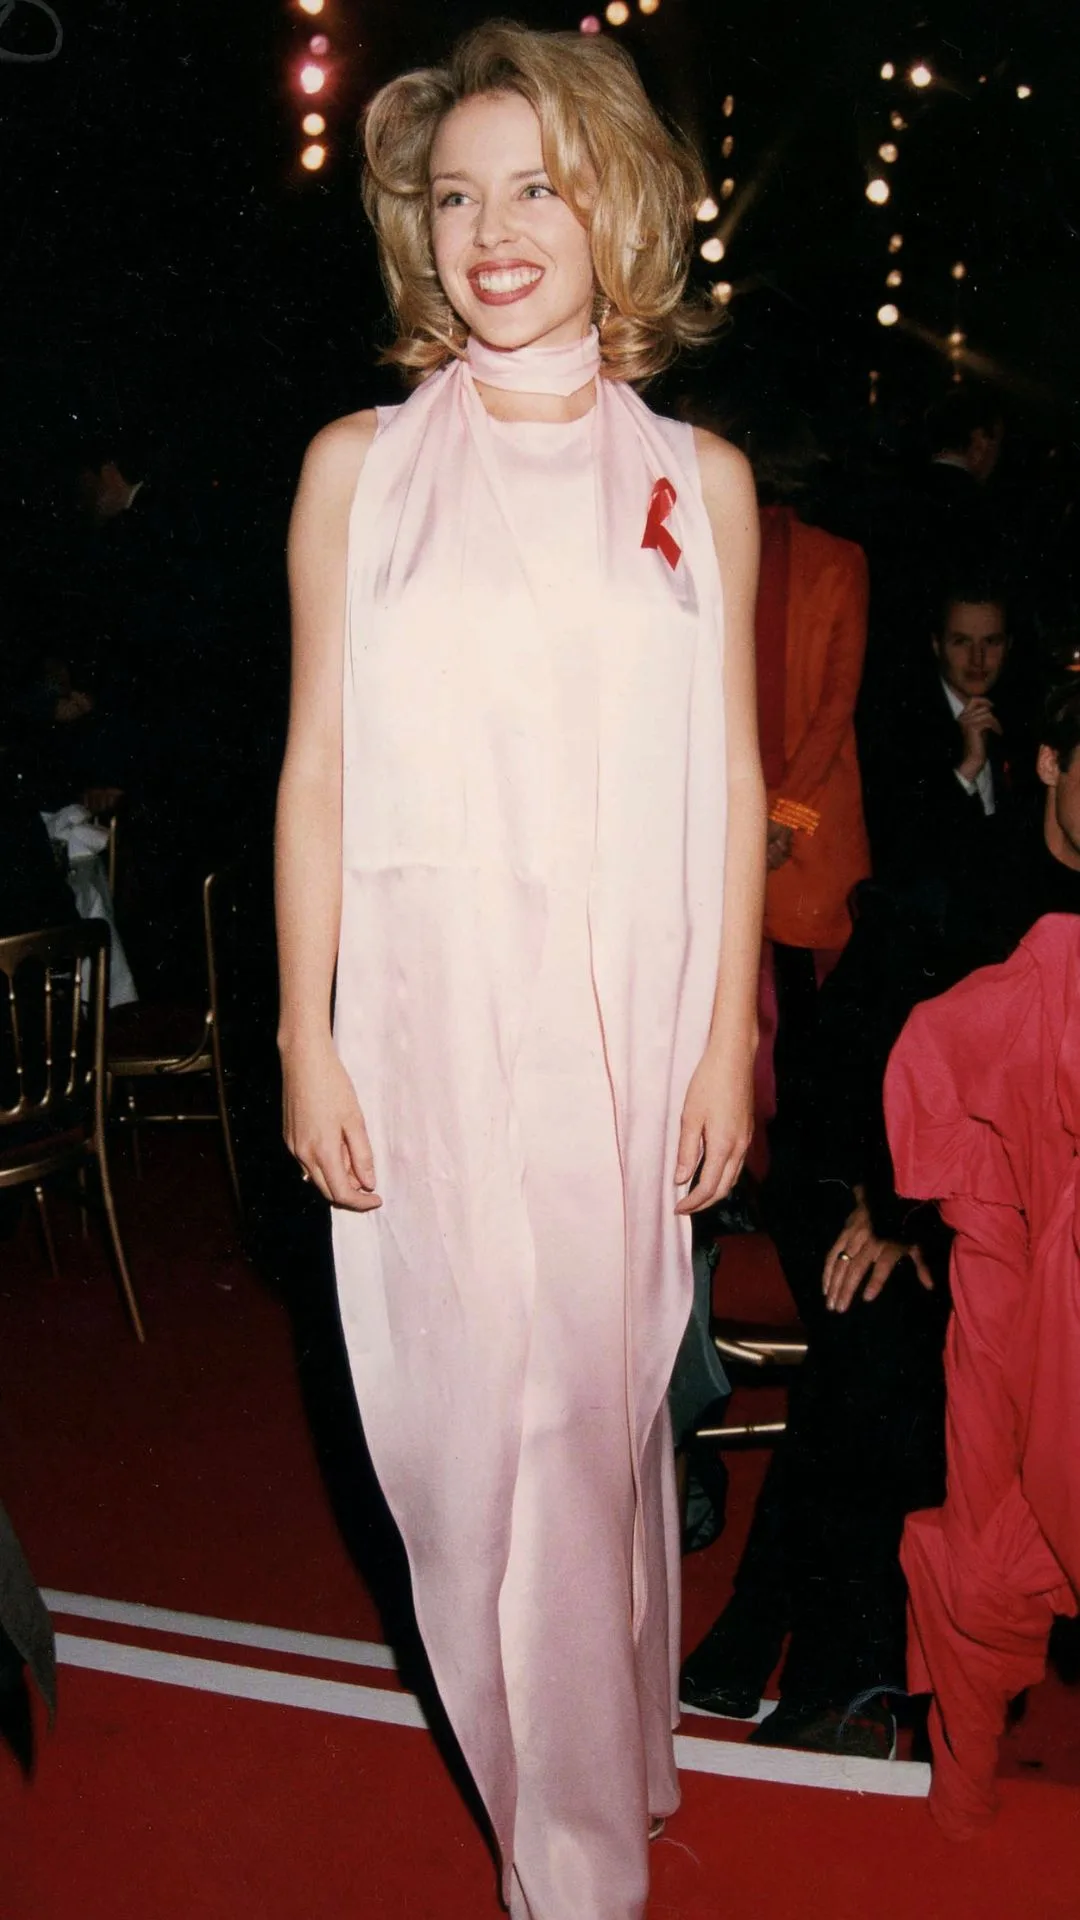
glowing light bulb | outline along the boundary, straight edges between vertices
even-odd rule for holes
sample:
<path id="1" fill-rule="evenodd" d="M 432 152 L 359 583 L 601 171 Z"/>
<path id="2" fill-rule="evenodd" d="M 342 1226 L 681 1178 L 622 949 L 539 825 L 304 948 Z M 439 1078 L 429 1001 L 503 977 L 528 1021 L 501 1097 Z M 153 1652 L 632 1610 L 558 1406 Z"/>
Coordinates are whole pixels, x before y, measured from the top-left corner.
<path id="1" fill-rule="evenodd" d="M 711 296 L 716 303 L 722 306 L 727 306 L 731 301 L 733 294 L 733 285 L 726 281 L 718 281 L 713 283 L 711 290 Z"/>
<path id="2" fill-rule="evenodd" d="M 890 124 L 894 130 L 901 131 L 906 129 L 907 123 L 902 114 L 898 111 L 894 110 L 890 115 Z"/>
<path id="3" fill-rule="evenodd" d="M 630 17 L 630 9 L 625 0 L 611 0 L 605 11 L 605 16 L 609 24 L 615 27 L 620 27 L 626 24 Z"/>
<path id="4" fill-rule="evenodd" d="M 895 143 L 885 142 L 878 149 L 879 156 L 886 164 L 893 164 L 898 158 L 899 150 Z"/>
<path id="5" fill-rule="evenodd" d="M 321 13 L 325 4 L 325 0 L 299 0 L 300 9 L 310 15 L 315 16 Z"/>
<path id="6" fill-rule="evenodd" d="M 735 190 L 735 180 L 729 176 L 721 182 L 720 191 L 721 198 L 726 201 L 731 198 Z"/>
<path id="7" fill-rule="evenodd" d="M 898 307 L 892 303 L 884 303 L 877 311 L 877 321 L 884 327 L 892 327 L 898 322 L 900 315 Z"/>
<path id="8" fill-rule="evenodd" d="M 660 0 L 638 0 L 639 9 L 642 14 L 647 15 L 655 14 L 659 10 Z"/>
<path id="9" fill-rule="evenodd" d="M 733 116 L 735 105 L 735 101 L 734 96 L 730 94 L 724 98 L 722 105 L 722 111 L 723 117 L 728 118 Z"/>
<path id="10" fill-rule="evenodd" d="M 300 156 L 302 166 L 309 171 L 318 171 L 324 164 L 326 157 L 326 149 L 322 144 L 314 143 L 304 148 Z"/>
<path id="11" fill-rule="evenodd" d="M 963 280 L 966 276 L 967 270 L 964 261 L 956 261 L 950 269 L 951 276 L 954 280 L 959 281 Z"/>
<path id="12" fill-rule="evenodd" d="M 726 249 L 723 242 L 718 236 L 714 235 L 706 239 L 700 247 L 700 253 L 702 258 L 712 263 L 718 263 L 724 259 Z"/>
<path id="13" fill-rule="evenodd" d="M 948 335 L 948 345 L 954 350 L 963 347 L 966 342 L 966 334 L 959 329 L 955 329 Z"/>
<path id="14" fill-rule="evenodd" d="M 868 183 L 865 190 L 867 199 L 876 205 L 883 205 L 890 199 L 890 189 L 886 179 L 879 177 L 874 177 Z"/>
<path id="15" fill-rule="evenodd" d="M 330 52 L 330 40 L 325 34 L 315 34 L 308 43 L 311 53 L 317 56 L 324 56 Z"/>
<path id="16" fill-rule="evenodd" d="M 734 136 L 729 134 L 724 139 L 722 143 L 721 150 L 722 157 L 726 158 L 730 157 L 734 150 L 735 144 Z"/>
<path id="17" fill-rule="evenodd" d="M 585 16 L 581 21 L 579 29 L 582 34 L 590 35 L 599 34 L 602 30 L 602 23 L 596 15 Z"/>
<path id="18" fill-rule="evenodd" d="M 883 80 L 888 81 L 892 80 L 895 76 L 895 65 L 890 61 L 886 61 L 882 66 L 880 70 L 880 76 Z"/>
<path id="19" fill-rule="evenodd" d="M 1026 100 L 1032 96 L 1032 89 L 1030 85 L 1026 84 L 1019 84 L 1016 89 L 1016 97 L 1020 100 Z"/>
<path id="20" fill-rule="evenodd" d="M 903 275 L 899 269 L 893 269 L 887 274 L 885 284 L 890 288 L 898 288 L 902 283 Z"/>
<path id="21" fill-rule="evenodd" d="M 911 84 L 918 89 L 924 89 L 932 84 L 934 76 L 931 68 L 924 62 L 918 62 L 909 71 L 908 78 Z"/>
<path id="22" fill-rule="evenodd" d="M 310 95 L 316 94 L 322 90 L 325 84 L 326 75 L 323 69 L 313 64 L 307 64 L 301 70 L 299 76 L 299 82 L 303 91 Z"/>
<path id="23" fill-rule="evenodd" d="M 326 122 L 324 116 L 319 113 L 308 113 L 302 120 L 302 129 L 305 134 L 312 137 L 320 135 L 326 131 Z"/>
<path id="24" fill-rule="evenodd" d="M 713 220 L 717 217 L 719 210 L 718 204 L 714 198 L 707 196 L 699 205 L 696 211 L 696 219 L 700 222 L 708 222 Z"/>
<path id="25" fill-rule="evenodd" d="M 888 251 L 893 254 L 899 252 L 903 246 L 903 236 L 899 233 L 895 233 L 890 236 L 888 243 Z"/>

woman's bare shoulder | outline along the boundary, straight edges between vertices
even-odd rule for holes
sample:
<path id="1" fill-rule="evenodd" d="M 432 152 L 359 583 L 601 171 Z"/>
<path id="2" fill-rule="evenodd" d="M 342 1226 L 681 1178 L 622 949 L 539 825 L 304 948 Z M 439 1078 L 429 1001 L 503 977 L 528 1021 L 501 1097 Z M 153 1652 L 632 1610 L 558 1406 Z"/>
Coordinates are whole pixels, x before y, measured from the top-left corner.
<path id="1" fill-rule="evenodd" d="M 746 456 L 730 442 L 708 429 L 695 427 L 693 431 L 705 501 L 710 513 L 719 512 L 726 517 L 735 512 L 743 512 L 751 505 L 757 506 L 752 472 Z"/>
<path id="2" fill-rule="evenodd" d="M 335 419 L 319 430 L 308 445 L 304 458 L 302 484 L 324 493 L 352 492 L 379 426 L 375 409 L 364 409 Z"/>

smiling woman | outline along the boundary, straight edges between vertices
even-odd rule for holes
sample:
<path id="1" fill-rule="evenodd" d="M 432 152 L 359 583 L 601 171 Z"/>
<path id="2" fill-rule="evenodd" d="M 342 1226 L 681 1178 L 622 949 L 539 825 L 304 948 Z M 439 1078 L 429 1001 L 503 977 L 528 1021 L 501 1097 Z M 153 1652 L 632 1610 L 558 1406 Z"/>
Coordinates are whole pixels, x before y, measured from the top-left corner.
<path id="1" fill-rule="evenodd" d="M 690 242 L 702 188 L 697 162 L 654 114 L 626 57 L 594 40 L 493 24 L 468 37 L 445 68 L 396 80 L 369 109 L 367 194 L 399 329 L 388 357 L 421 382 L 405 404 L 332 422 L 308 449 L 290 531 L 295 680 L 279 806 L 278 898 L 286 1141 L 331 1205 L 341 1321 L 371 1456 L 408 1552 L 418 1621 L 443 1703 L 488 1812 L 512 1920 L 644 1920 L 650 1835 L 678 1807 L 672 1656 L 678 1608 L 678 1530 L 667 1387 L 692 1304 L 690 1216 L 731 1191 L 749 1144 L 765 829 L 752 667 L 757 514 L 747 463 L 719 439 L 653 413 L 632 388 L 716 323 L 684 298 Z"/>

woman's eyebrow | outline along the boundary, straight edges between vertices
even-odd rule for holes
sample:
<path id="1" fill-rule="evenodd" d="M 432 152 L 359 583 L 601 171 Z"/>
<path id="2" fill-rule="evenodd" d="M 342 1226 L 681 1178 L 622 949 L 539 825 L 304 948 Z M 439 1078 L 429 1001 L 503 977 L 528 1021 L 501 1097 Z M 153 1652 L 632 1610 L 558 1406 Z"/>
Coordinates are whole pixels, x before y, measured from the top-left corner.
<path id="1" fill-rule="evenodd" d="M 431 184 L 435 185 L 444 181 L 464 181 L 475 185 L 473 177 L 463 171 L 449 171 L 431 176 Z M 548 170 L 542 165 L 521 170 L 516 170 L 508 177 L 512 180 L 519 181 L 539 177 L 547 177 Z"/>

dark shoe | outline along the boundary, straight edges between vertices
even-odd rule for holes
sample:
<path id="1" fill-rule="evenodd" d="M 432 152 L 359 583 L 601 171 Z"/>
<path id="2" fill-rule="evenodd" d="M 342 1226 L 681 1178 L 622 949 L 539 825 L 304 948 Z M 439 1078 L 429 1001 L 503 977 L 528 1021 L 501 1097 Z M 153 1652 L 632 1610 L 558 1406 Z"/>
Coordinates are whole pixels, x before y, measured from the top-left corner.
<path id="1" fill-rule="evenodd" d="M 883 1760 L 892 1760 L 896 1753 L 896 1722 L 892 1713 L 880 1700 L 874 1699 L 847 1710 L 832 1706 L 783 1701 L 749 1736 L 749 1742 L 757 1745 Z"/>
<path id="2" fill-rule="evenodd" d="M 681 1668 L 680 1698 L 689 1705 L 724 1718 L 751 1719 L 759 1708 L 762 1692 L 779 1659 L 787 1623 L 756 1612 L 737 1594 Z"/>

